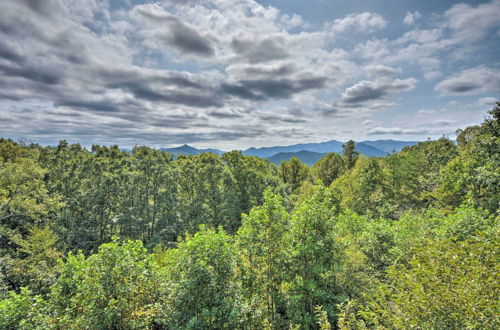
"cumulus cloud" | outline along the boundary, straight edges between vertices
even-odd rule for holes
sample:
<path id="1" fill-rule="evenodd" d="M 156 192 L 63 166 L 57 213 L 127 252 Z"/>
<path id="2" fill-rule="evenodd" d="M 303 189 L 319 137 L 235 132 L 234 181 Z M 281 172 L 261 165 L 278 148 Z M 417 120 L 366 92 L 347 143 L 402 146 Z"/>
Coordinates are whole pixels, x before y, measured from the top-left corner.
<path id="1" fill-rule="evenodd" d="M 396 68 L 385 65 L 379 64 L 373 64 L 365 67 L 365 70 L 370 76 L 375 77 L 380 77 L 391 76 L 402 73 L 402 71 L 400 68 Z"/>
<path id="2" fill-rule="evenodd" d="M 406 25 L 414 25 L 417 20 L 421 18 L 421 14 L 417 11 L 413 11 L 415 12 L 406 12 L 406 14 L 403 20 L 403 23 Z"/>
<path id="3" fill-rule="evenodd" d="M 212 44 L 214 38 L 198 31 L 196 28 L 185 23 L 175 16 L 171 15 L 162 8 L 155 4 L 153 5 L 144 5 L 136 7 L 137 12 L 139 13 L 149 20 L 156 26 L 160 27 L 156 33 L 160 40 L 164 41 L 166 44 L 175 48 L 182 54 L 189 54 L 206 57 L 210 57 L 214 55 L 215 51 Z"/>
<path id="4" fill-rule="evenodd" d="M 284 37 L 277 36 L 270 38 L 266 38 L 258 40 L 251 40 L 243 38 L 233 38 L 231 45 L 235 52 L 243 57 L 251 63 L 257 63 L 270 61 L 279 59 L 283 59 L 289 56 L 286 43 Z"/>
<path id="5" fill-rule="evenodd" d="M 474 41 L 483 38 L 488 32 L 492 30 L 497 33 L 500 26 L 500 21 L 498 18 L 498 14 L 500 11 L 500 0 L 495 0 L 481 4 L 476 7 L 473 7 L 465 3 L 456 4 L 444 13 L 444 17 L 446 20 L 446 26 L 454 31 L 457 37 L 461 41 Z"/>
<path id="6" fill-rule="evenodd" d="M 435 90 L 439 92 L 443 95 L 475 94 L 487 92 L 493 92 L 500 93 L 500 70 L 484 66 L 479 66 L 473 68 L 464 70 L 457 74 L 455 74 L 442 81 L 436 85 Z"/>
<path id="7" fill-rule="evenodd" d="M 491 106 L 495 104 L 495 103 L 499 101 L 499 99 L 492 97 L 482 97 L 484 98 L 479 98 L 476 102 L 477 105 L 484 106 Z"/>
<path id="8" fill-rule="evenodd" d="M 412 90 L 418 81 L 414 78 L 400 79 L 395 79 L 381 78 L 381 79 L 370 81 L 363 80 L 348 88 L 344 92 L 341 97 L 342 103 L 353 104 L 363 103 L 374 100 L 382 99 L 391 94 Z"/>
<path id="9" fill-rule="evenodd" d="M 383 17 L 377 13 L 367 12 L 362 12 L 364 13 L 347 15 L 345 18 L 339 19 L 334 20 L 330 27 L 331 31 L 336 33 L 340 33 L 344 32 L 348 30 L 356 29 L 360 31 L 366 32 L 370 32 L 370 33 L 383 28 L 388 24 Z"/>

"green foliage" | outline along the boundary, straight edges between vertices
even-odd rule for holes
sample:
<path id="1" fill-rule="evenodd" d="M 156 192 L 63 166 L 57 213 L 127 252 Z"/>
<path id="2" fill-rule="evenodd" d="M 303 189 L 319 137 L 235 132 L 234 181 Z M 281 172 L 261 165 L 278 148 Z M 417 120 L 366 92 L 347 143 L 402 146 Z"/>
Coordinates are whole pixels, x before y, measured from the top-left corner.
<path id="1" fill-rule="evenodd" d="M 281 284 L 285 278 L 286 258 L 286 251 L 282 248 L 285 244 L 285 235 L 288 219 L 288 214 L 283 205 L 282 198 L 266 190 L 263 205 L 255 208 L 247 215 L 243 215 L 242 224 L 236 236 L 236 246 L 238 253 L 238 276 L 241 283 L 243 297 L 247 302 L 252 310 L 248 322 L 255 327 L 261 327 L 265 324 L 275 327 L 285 326 L 284 318 L 285 304 Z"/>
<path id="2" fill-rule="evenodd" d="M 162 283 L 161 292 L 162 312 L 158 322 L 164 327 L 170 329 L 233 329 L 238 326 L 241 315 L 241 308 L 233 273 L 234 254 L 231 237 L 222 230 L 217 231 L 201 227 L 199 232 L 193 236 L 187 235 L 185 239 L 180 241 L 176 249 L 167 250 L 162 260 Z"/>
<path id="3" fill-rule="evenodd" d="M 0 328 L 5 330 L 30 329 L 44 329 L 48 328 L 47 317 L 46 318 L 47 303 L 43 300 L 41 296 L 33 295 L 28 289 L 24 288 L 19 294 L 11 291 L 8 297 L 0 301 Z"/>
<path id="4" fill-rule="evenodd" d="M 13 228 L 25 228 L 26 226 L 35 222 L 39 222 L 42 217 L 46 216 L 51 212 L 55 212 L 62 206 L 59 202 L 58 196 L 50 196 L 43 180 L 45 172 L 33 159 L 27 158 L 17 158 L 12 161 L 11 160 L 0 162 L 0 223 L 4 223 Z"/>
<path id="5" fill-rule="evenodd" d="M 443 170 L 440 181 L 441 186 L 437 191 L 436 195 L 443 205 L 449 205 L 455 207 L 464 201 L 469 199 L 476 205 L 487 209 L 498 214 L 500 203 L 500 115 L 500 102 L 497 102 L 495 108 L 490 111 L 491 117 L 487 118 L 482 125 L 468 128 L 462 131 L 458 131 L 458 140 L 460 144 L 460 155 L 453 161 L 449 163 Z"/>
<path id="6" fill-rule="evenodd" d="M 359 153 L 356 149 L 355 147 L 355 143 L 353 140 L 349 140 L 349 141 L 344 144 L 343 143 L 342 149 L 343 147 L 343 155 L 345 162 L 347 168 L 349 169 L 353 168 L 356 163 L 356 162 L 359 157 Z"/>
<path id="7" fill-rule="evenodd" d="M 279 184 L 278 172 L 275 166 L 267 160 L 254 156 L 243 156 L 240 151 L 232 151 L 222 155 L 222 159 L 227 165 L 235 181 L 235 185 L 239 206 L 239 214 L 243 213 L 247 213 L 254 207 L 262 204 L 264 191 L 268 188 L 276 188 Z"/>
<path id="8" fill-rule="evenodd" d="M 51 322 L 65 328 L 139 329 L 150 327 L 158 311 L 156 292 L 155 288 L 157 284 L 157 266 L 152 262 L 152 258 L 139 241 L 120 242 L 115 240 L 100 247 L 97 253 L 87 258 L 80 254 L 74 255 L 70 254 L 67 261 L 62 268 L 61 275 L 52 288 L 51 300 L 53 304 L 54 316 Z"/>
<path id="9" fill-rule="evenodd" d="M 317 320 L 317 324 L 320 330 L 330 330 L 331 328 L 331 326 L 328 320 L 328 316 L 326 312 L 326 311 L 323 310 L 322 306 L 316 306 L 315 309 L 316 316 Z"/>
<path id="10" fill-rule="evenodd" d="M 361 327 L 447 329 L 480 328 L 497 329 L 500 323 L 498 315 L 498 296 L 500 292 L 498 285 L 498 251 L 498 232 L 487 235 L 479 235 L 464 241 L 437 241 L 416 249 L 412 258 L 406 262 L 391 267 L 388 271 L 389 284 L 381 283 L 379 288 L 371 291 L 360 300 L 345 306 L 341 319 L 341 328 L 363 328 Z"/>
<path id="11" fill-rule="evenodd" d="M 16 257 L 9 262 L 11 263 L 9 278 L 12 283 L 18 288 L 22 286 L 29 287 L 31 291 L 38 293 L 47 293 L 49 286 L 55 282 L 58 272 L 58 259 L 63 255 L 56 248 L 58 237 L 49 227 L 46 226 L 41 228 L 37 227 L 32 227 L 29 231 L 27 237 L 23 238 L 17 235 L 12 238 L 13 242 L 17 245 Z"/>
<path id="12" fill-rule="evenodd" d="M 279 172 L 282 179 L 284 183 L 290 187 L 292 193 L 297 192 L 303 183 L 310 179 L 310 168 L 306 165 L 301 162 L 298 158 L 294 157 L 288 161 L 284 161 L 280 164 L 279 168 Z"/>
<path id="13" fill-rule="evenodd" d="M 333 181 L 337 178 L 344 172 L 345 168 L 344 162 L 343 158 L 339 155 L 335 153 L 329 153 L 326 155 L 313 165 L 312 171 L 315 177 L 320 180 L 326 186 L 330 186 Z"/>
<path id="14" fill-rule="evenodd" d="M 287 280 L 283 285 L 283 289 L 287 297 L 287 316 L 294 323 L 313 328 L 315 324 L 315 306 L 322 305 L 330 315 L 332 321 L 336 308 L 336 304 L 343 300 L 342 289 L 337 285 L 336 276 L 341 262 L 340 249 L 335 239 L 333 218 L 332 201 L 328 191 L 324 188 L 319 188 L 313 197 L 304 201 L 295 211 L 290 218 L 289 228 L 284 237 L 288 252 Z"/>
<path id="15" fill-rule="evenodd" d="M 340 205 L 342 209 L 349 209 L 361 214 L 376 216 L 387 214 L 390 210 L 390 204 L 386 199 L 388 192 L 388 188 L 386 184 L 386 179 L 379 160 L 374 158 L 360 158 L 356 163 L 352 170 L 339 177 L 334 183 L 332 187 L 338 194 L 341 201 Z"/>

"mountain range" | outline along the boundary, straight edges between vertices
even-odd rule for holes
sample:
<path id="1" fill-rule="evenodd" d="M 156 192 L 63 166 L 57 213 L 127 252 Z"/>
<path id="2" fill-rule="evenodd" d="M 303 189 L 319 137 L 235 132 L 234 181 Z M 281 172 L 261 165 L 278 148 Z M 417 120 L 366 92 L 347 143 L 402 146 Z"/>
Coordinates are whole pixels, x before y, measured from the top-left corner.
<path id="1" fill-rule="evenodd" d="M 279 146 L 256 148 L 253 147 L 242 151 L 243 155 L 250 155 L 268 159 L 272 162 L 278 165 L 284 160 L 288 160 L 295 156 L 307 165 L 312 165 L 327 153 L 331 152 L 342 153 L 342 146 L 344 142 L 334 140 L 324 142 L 296 144 L 285 146 Z M 381 140 L 356 142 L 356 149 L 363 155 L 370 157 L 382 157 L 392 152 L 397 152 L 401 150 L 405 147 L 415 145 L 419 141 L 400 141 L 391 139 L 389 140 Z M 210 148 L 206 149 L 198 149 L 185 144 L 185 145 L 173 148 L 160 148 L 160 150 L 170 153 L 176 157 L 180 155 L 197 155 L 201 153 L 214 153 L 220 155 L 224 153 L 222 150 Z"/>

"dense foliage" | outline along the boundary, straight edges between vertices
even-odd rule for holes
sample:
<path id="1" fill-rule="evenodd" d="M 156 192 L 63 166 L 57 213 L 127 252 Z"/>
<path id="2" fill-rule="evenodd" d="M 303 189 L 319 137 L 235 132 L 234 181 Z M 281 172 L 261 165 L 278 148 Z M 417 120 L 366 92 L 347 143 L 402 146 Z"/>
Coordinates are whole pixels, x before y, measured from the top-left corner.
<path id="1" fill-rule="evenodd" d="M 0 139 L 0 329 L 314 329 L 453 329 L 500 328 L 499 287 L 500 181 L 500 102 L 482 124 L 457 131 L 457 144 L 447 138 L 426 141 L 381 158 L 365 158 L 356 151 L 354 141 L 345 143 L 343 155 L 328 154 L 311 168 L 294 158 L 276 167 L 268 161 L 233 151 L 219 156 L 212 154 L 174 158 L 169 154 L 146 147 L 135 147 L 130 153 L 117 148 L 94 145 L 90 150 L 62 140 L 55 148 Z"/>

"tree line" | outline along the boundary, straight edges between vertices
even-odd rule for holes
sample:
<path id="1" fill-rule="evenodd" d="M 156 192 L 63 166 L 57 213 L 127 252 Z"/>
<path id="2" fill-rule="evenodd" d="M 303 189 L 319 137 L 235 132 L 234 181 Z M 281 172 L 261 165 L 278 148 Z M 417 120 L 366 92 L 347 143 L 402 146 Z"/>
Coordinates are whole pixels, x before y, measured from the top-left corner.
<path id="1" fill-rule="evenodd" d="M 129 153 L 118 148 L 95 145 L 90 149 L 63 141 L 53 147 L 0 139 L 0 329 L 408 329 L 498 328 L 500 324 L 498 309 L 499 286 L 500 124 L 500 103 L 496 104 L 482 124 L 457 131 L 456 142 L 445 137 L 420 143 L 384 157 L 365 158 L 356 151 L 354 141 L 346 142 L 342 155 L 329 153 L 310 168 L 295 158 L 276 166 L 263 159 L 231 151 L 220 156 L 211 154 L 173 158 L 169 154 L 147 147 L 136 147 Z"/>

